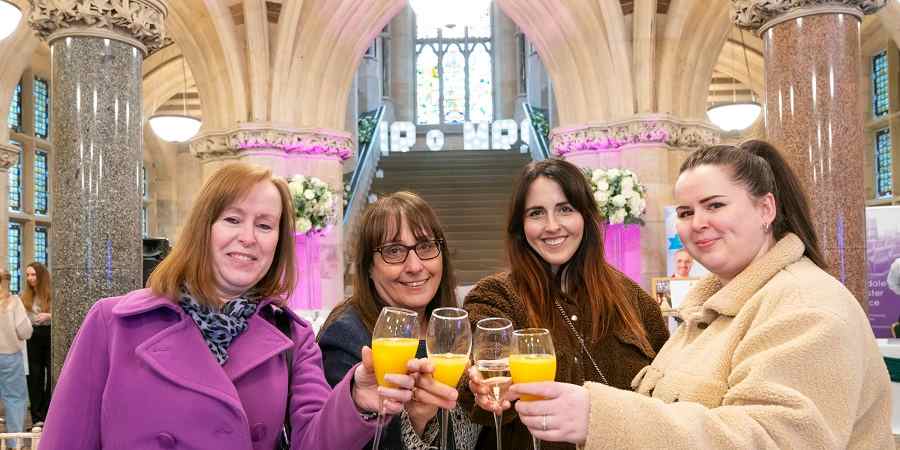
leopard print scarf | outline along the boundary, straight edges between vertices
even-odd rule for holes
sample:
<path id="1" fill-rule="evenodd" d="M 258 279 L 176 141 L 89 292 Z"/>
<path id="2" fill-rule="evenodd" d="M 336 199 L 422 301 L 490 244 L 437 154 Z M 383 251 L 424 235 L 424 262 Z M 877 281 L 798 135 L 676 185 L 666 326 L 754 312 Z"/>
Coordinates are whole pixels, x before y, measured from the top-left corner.
<path id="1" fill-rule="evenodd" d="M 233 340 L 247 329 L 247 319 L 255 313 L 258 305 L 256 301 L 243 297 L 239 297 L 228 301 L 218 310 L 200 304 L 185 291 L 182 291 L 179 304 L 198 326 L 209 348 L 220 365 L 224 365 L 228 358 L 227 350 Z"/>

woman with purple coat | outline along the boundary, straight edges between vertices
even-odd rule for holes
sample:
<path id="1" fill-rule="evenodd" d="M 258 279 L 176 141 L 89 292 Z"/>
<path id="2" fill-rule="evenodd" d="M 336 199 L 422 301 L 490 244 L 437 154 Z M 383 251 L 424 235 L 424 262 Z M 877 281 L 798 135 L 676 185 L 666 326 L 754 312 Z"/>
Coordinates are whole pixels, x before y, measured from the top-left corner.
<path id="1" fill-rule="evenodd" d="M 98 301 L 90 310 L 68 354 L 52 400 L 40 446 L 41 450 L 148 449 L 164 448 L 238 450 L 275 448 L 287 414 L 291 424 L 291 449 L 358 449 L 371 440 L 375 429 L 374 414 L 383 398 L 385 413 L 398 414 L 411 397 L 414 375 L 388 375 L 398 389 L 377 387 L 369 348 L 363 348 L 363 359 L 332 390 L 324 377 L 321 356 L 312 328 L 283 305 L 294 281 L 292 202 L 287 184 L 263 168 L 241 163 L 224 166 L 207 181 L 198 196 L 183 231 L 171 254 L 153 272 L 145 289 Z"/>

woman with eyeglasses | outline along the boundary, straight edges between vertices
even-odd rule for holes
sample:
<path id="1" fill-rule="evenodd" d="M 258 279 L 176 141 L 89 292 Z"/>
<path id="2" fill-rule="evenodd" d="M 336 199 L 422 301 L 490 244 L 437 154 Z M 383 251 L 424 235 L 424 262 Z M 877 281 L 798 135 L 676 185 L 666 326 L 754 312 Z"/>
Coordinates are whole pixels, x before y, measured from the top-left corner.
<path id="1" fill-rule="evenodd" d="M 459 306 L 455 294 L 456 284 L 442 228 L 433 209 L 419 196 L 410 192 L 398 192 L 383 197 L 369 207 L 361 219 L 354 246 L 353 296 L 332 310 L 317 338 L 322 351 L 326 378 L 331 384 L 340 381 L 349 369 L 361 361 L 360 347 L 371 346 L 372 333 L 381 310 L 384 306 L 402 307 L 419 313 L 420 336 L 425 337 L 430 312 L 441 307 Z M 473 449 L 482 428 L 470 422 L 462 409 L 456 407 L 457 389 L 435 382 L 431 376 L 418 376 L 412 400 L 406 404 L 406 410 L 387 425 L 382 442 L 382 449 L 426 449 L 436 444 L 438 433 L 436 414 L 439 408 L 451 409 L 450 449 Z M 421 374 L 433 371 L 426 359 L 418 359 L 410 362 Z M 426 357 L 425 341 L 421 339 L 416 358 Z"/>

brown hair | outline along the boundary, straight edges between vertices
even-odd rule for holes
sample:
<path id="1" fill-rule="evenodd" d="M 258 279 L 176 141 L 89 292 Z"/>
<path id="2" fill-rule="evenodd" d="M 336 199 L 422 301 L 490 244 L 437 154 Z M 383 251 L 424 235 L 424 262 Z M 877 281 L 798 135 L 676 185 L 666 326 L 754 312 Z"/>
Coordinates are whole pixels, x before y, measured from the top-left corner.
<path id="1" fill-rule="evenodd" d="M 272 298 L 282 306 L 293 288 L 295 280 L 294 245 L 294 221 L 292 199 L 287 183 L 283 179 L 274 177 L 269 169 L 245 163 L 232 163 L 221 168 L 205 182 L 196 200 L 178 240 L 170 254 L 159 264 L 149 277 L 147 285 L 156 294 L 176 300 L 182 287 L 186 287 L 191 295 L 200 303 L 210 306 L 217 306 L 218 294 L 215 276 L 212 269 L 211 238 L 212 226 L 227 207 L 245 196 L 257 183 L 270 182 L 277 188 L 281 198 L 281 213 L 278 242 L 271 266 L 266 274 L 250 291 L 251 297 Z"/>
<path id="2" fill-rule="evenodd" d="M 602 220 L 587 181 L 581 170 L 571 163 L 558 159 L 550 159 L 531 163 L 522 170 L 510 207 L 507 227 L 506 250 L 511 269 L 510 280 L 517 294 L 525 300 L 526 311 L 530 325 L 534 327 L 545 327 L 544 322 L 549 318 L 552 329 L 560 329 L 565 326 L 554 308 L 554 300 L 564 295 L 571 295 L 578 303 L 590 305 L 593 339 L 600 339 L 616 328 L 631 332 L 650 349 L 647 334 L 636 308 L 628 299 L 622 278 L 603 258 Z M 550 265 L 528 243 L 524 234 L 524 220 L 527 196 L 530 186 L 539 176 L 557 182 L 572 207 L 582 215 L 584 223 L 582 240 L 574 255 L 553 274 Z"/>
<path id="3" fill-rule="evenodd" d="M 685 160 L 680 169 L 679 174 L 702 165 L 722 166 L 731 170 L 731 180 L 744 186 L 751 197 L 757 199 L 769 193 L 773 195 L 776 205 L 776 215 L 772 225 L 773 235 L 776 241 L 781 239 L 789 232 L 799 236 L 805 247 L 804 255 L 822 269 L 826 269 L 827 265 L 811 220 L 809 205 L 800 181 L 775 147 L 763 140 L 749 140 L 737 146 L 725 145 L 712 146 L 695 151 Z"/>
<path id="4" fill-rule="evenodd" d="M 426 308 L 426 318 L 438 307 L 458 306 L 455 292 L 456 282 L 443 229 L 434 211 L 421 197 L 411 192 L 401 191 L 380 198 L 369 206 L 361 218 L 354 239 L 354 261 L 353 294 L 348 300 L 337 306 L 329 316 L 322 328 L 324 330 L 348 308 L 355 308 L 368 331 L 372 334 L 381 309 L 388 305 L 379 296 L 370 277 L 370 272 L 374 263 L 375 249 L 387 242 L 396 241 L 402 231 L 403 220 L 407 222 L 417 241 L 433 238 L 441 240 L 441 255 L 443 266 L 443 272 L 437 292 Z"/>
<path id="5" fill-rule="evenodd" d="M 33 306 L 35 298 L 37 298 L 39 306 L 42 312 L 50 313 L 52 307 L 50 274 L 44 265 L 36 261 L 26 265 L 26 270 L 30 267 L 36 272 L 36 285 L 33 289 L 30 284 L 26 281 L 24 291 L 21 298 L 27 311 L 33 312 Z"/>

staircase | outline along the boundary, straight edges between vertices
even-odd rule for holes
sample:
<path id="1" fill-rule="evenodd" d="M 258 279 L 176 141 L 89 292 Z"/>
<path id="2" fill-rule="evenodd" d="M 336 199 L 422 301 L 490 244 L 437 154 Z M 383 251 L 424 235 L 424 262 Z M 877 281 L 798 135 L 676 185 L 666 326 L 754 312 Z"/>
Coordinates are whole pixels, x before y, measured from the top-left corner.
<path id="1" fill-rule="evenodd" d="M 508 205 L 513 192 L 515 182 L 522 167 L 531 161 L 529 154 L 500 150 L 450 150 L 446 151 L 414 151 L 403 153 L 394 153 L 380 159 L 379 166 L 385 176 L 374 181 L 370 192 L 379 195 L 404 190 L 415 192 L 427 201 L 435 210 L 444 228 L 458 283 L 462 286 L 474 284 L 483 277 L 504 269 L 505 265 L 504 244 Z"/>

